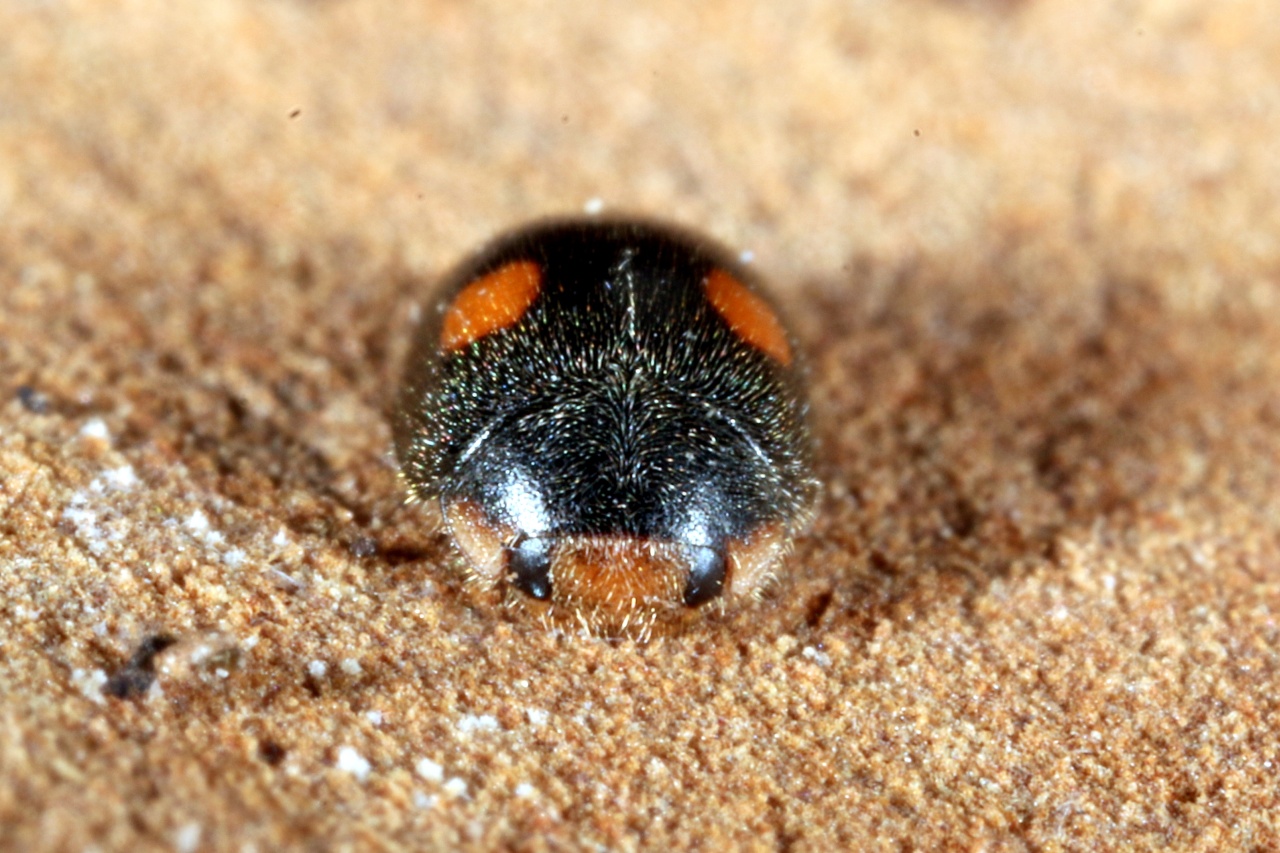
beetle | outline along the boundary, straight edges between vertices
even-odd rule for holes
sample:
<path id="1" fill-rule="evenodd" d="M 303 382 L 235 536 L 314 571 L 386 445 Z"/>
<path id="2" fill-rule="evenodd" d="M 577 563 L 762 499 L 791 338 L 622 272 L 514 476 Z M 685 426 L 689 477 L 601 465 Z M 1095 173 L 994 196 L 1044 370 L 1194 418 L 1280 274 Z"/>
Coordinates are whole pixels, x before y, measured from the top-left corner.
<path id="1" fill-rule="evenodd" d="M 412 500 L 435 501 L 474 581 L 506 591 L 506 599 L 603 634 L 647 636 L 657 627 L 679 625 L 710 604 L 754 597 L 776 573 L 797 534 L 807 525 L 815 493 L 808 412 L 796 342 L 755 276 L 719 245 L 683 229 L 644 219 L 589 218 L 540 221 L 496 238 L 449 274 L 417 331 L 392 421 L 397 455 Z"/>

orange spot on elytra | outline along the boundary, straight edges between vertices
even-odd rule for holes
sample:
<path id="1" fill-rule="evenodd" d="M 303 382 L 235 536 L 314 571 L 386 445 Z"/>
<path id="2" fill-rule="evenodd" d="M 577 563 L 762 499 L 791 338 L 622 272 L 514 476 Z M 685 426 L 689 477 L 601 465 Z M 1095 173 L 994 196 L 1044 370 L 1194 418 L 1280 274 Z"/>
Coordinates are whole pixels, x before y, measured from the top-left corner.
<path id="1" fill-rule="evenodd" d="M 739 338 L 760 350 L 784 365 L 790 365 L 792 358 L 791 347 L 781 323 L 776 314 L 766 301 L 725 270 L 717 268 L 709 272 L 704 285 L 706 296 L 715 309 Z"/>
<path id="2" fill-rule="evenodd" d="M 493 332 L 510 327 L 520 320 L 539 293 L 542 279 L 540 267 L 535 261 L 522 260 L 511 262 L 467 284 L 457 295 L 445 313 L 440 342 L 445 351 L 455 351 Z"/>

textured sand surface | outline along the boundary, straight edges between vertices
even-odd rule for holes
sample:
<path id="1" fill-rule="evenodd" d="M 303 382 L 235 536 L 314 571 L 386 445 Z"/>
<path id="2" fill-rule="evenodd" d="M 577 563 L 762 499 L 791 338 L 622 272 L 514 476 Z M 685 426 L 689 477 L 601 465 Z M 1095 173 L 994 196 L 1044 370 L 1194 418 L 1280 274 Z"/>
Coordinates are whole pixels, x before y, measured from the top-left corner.
<path id="1" fill-rule="evenodd" d="M 872 2 L 588 4 L 161 1 L 0 4 L 0 358 L 0 848 L 17 850 L 530 849 L 1274 849 L 1280 845 L 1280 126 L 1280 19 L 1265 2 Z M 385 418 L 415 315 L 439 273 L 498 229 L 538 215 L 577 211 L 590 199 L 687 223 L 752 252 L 786 304 L 810 355 L 824 497 L 788 573 L 765 602 L 646 646 L 547 633 L 471 596 L 429 514 L 402 504 Z"/>

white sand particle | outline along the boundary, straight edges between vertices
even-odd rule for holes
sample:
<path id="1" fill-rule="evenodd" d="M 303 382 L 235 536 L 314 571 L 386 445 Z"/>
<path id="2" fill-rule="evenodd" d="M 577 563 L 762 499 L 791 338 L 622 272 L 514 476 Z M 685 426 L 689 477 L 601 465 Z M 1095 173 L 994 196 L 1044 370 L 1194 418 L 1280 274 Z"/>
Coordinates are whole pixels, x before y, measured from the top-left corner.
<path id="1" fill-rule="evenodd" d="M 806 658 L 813 661 L 821 667 L 829 667 L 831 663 L 830 655 L 812 646 L 805 646 L 802 650 L 802 655 Z"/>
<path id="2" fill-rule="evenodd" d="M 71 683 L 87 698 L 98 703 L 103 703 L 102 687 L 106 684 L 108 679 L 104 670 L 100 669 L 86 670 L 77 668 L 71 672 Z"/>
<path id="3" fill-rule="evenodd" d="M 433 760 L 426 758 L 422 758 L 417 763 L 415 767 L 415 771 L 417 775 L 427 781 L 437 783 L 442 782 L 444 778 L 443 767 Z"/>
<path id="4" fill-rule="evenodd" d="M 493 715 L 466 715 L 459 720 L 456 727 L 460 735 L 467 736 L 477 732 L 490 732 L 499 730 L 499 723 Z"/>
<path id="5" fill-rule="evenodd" d="M 193 853 L 198 849 L 202 834 L 202 828 L 200 824 L 195 822 L 190 822 L 179 828 L 174 834 L 173 838 L 175 850 L 179 853 Z"/>
<path id="6" fill-rule="evenodd" d="M 359 781 L 363 782 L 368 776 L 371 770 L 371 765 L 357 750 L 348 746 L 339 747 L 336 768 L 352 774 Z"/>
<path id="7" fill-rule="evenodd" d="M 131 465 L 125 464 L 116 468 L 107 470 L 102 473 L 100 478 L 108 489 L 116 491 L 128 491 L 135 487 L 139 482 L 135 472 Z"/>
<path id="8" fill-rule="evenodd" d="M 86 421 L 82 427 L 79 433 L 81 437 L 92 440 L 109 441 L 110 434 L 106 424 L 101 418 L 93 417 Z"/>

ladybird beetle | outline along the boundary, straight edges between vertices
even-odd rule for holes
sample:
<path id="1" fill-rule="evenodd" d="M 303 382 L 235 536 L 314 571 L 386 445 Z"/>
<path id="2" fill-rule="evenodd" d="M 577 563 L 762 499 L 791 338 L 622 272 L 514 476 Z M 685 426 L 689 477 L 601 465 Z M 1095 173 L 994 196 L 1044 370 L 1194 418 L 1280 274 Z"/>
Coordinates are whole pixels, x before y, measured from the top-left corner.
<path id="1" fill-rule="evenodd" d="M 646 221 L 591 218 L 537 223 L 499 238 L 457 268 L 444 283 L 439 301 L 421 322 L 395 413 L 395 444 L 411 499 L 438 500 L 444 521 L 476 581 L 508 590 L 506 598 L 599 633 L 648 636 L 656 626 L 680 623 L 708 602 L 754 596 L 774 573 L 809 516 L 814 494 L 807 413 L 794 341 L 753 276 L 720 247 L 679 229 Z"/>

